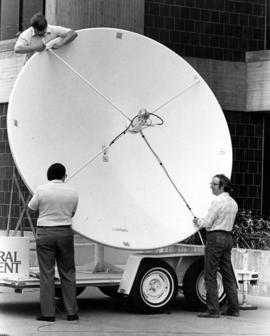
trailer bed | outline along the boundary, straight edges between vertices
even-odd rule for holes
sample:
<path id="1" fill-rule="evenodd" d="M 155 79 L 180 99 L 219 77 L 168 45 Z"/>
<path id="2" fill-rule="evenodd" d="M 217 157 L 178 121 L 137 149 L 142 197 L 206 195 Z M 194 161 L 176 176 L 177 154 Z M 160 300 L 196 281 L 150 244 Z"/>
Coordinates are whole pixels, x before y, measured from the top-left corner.
<path id="1" fill-rule="evenodd" d="M 91 270 L 84 270 L 76 269 L 76 287 L 81 287 L 92 286 L 99 287 L 104 286 L 108 287 L 115 286 L 119 286 L 122 276 L 123 272 L 119 271 L 94 272 Z M 0 286 L 8 287 L 13 288 L 16 292 L 20 292 L 24 289 L 33 288 L 39 288 L 40 286 L 39 271 L 38 267 L 30 268 L 29 277 L 14 279 L 10 278 L 6 278 L 0 279 Z M 60 287 L 61 285 L 59 275 L 56 269 L 55 282 L 55 286 Z"/>

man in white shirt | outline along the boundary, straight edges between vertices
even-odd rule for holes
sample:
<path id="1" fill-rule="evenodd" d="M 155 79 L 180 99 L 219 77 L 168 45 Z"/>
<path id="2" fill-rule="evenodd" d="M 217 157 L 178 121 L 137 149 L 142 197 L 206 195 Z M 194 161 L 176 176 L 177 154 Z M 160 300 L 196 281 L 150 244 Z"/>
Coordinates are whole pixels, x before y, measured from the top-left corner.
<path id="1" fill-rule="evenodd" d="M 37 13 L 33 15 L 30 21 L 30 27 L 21 33 L 15 45 L 14 49 L 15 53 L 26 54 L 26 61 L 36 52 L 41 52 L 46 48 L 46 44 L 50 41 L 56 39 L 57 37 L 61 37 L 60 41 L 59 41 L 52 46 L 52 49 L 57 49 L 73 41 L 77 37 L 77 33 L 71 29 L 59 26 L 52 25 L 48 25 L 45 17 L 41 13 Z"/>
<path id="2" fill-rule="evenodd" d="M 67 315 L 67 320 L 72 321 L 78 320 L 77 310 L 78 311 L 76 296 L 76 274 L 74 256 L 74 243 L 72 225 L 72 218 L 76 212 L 78 201 L 78 196 L 75 190 L 65 183 L 66 173 L 65 167 L 59 163 L 55 163 L 49 167 L 47 173 L 48 183 L 38 187 L 28 205 L 29 209 L 39 212 L 37 223 L 37 236 L 36 241 L 37 253 L 40 271 L 40 298 L 41 316 L 37 316 L 37 320 L 55 322 L 55 289 L 54 278 L 56 261 L 58 270 L 60 276 L 63 299 Z"/>
<path id="3" fill-rule="evenodd" d="M 232 191 L 230 180 L 224 174 L 218 174 L 213 177 L 210 185 L 213 193 L 216 197 L 212 202 L 205 218 L 194 218 L 193 223 L 200 229 L 205 228 L 207 232 L 207 240 L 205 250 L 204 267 L 204 271 L 206 290 L 207 311 L 198 314 L 199 317 L 218 318 L 220 314 L 217 283 L 217 271 L 219 267 L 222 276 L 222 279 L 228 303 L 227 311 L 222 314 L 232 316 L 239 316 L 239 306 L 237 289 L 237 285 L 231 261 L 231 252 L 233 245 L 233 241 L 231 233 L 238 209 L 237 203 L 230 195 Z"/>

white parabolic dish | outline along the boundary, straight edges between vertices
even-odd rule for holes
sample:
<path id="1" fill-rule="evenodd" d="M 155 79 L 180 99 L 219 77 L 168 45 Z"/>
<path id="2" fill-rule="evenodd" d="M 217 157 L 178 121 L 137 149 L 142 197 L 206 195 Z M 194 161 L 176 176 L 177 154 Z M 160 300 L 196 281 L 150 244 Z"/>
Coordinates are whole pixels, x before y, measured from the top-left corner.
<path id="1" fill-rule="evenodd" d="M 46 183 L 46 170 L 52 163 L 61 162 L 66 166 L 69 178 L 67 182 L 73 185 L 79 194 L 79 205 L 74 220 L 74 230 L 95 241 L 113 247 L 135 250 L 151 249 L 165 246 L 181 241 L 196 232 L 192 222 L 192 214 L 172 184 L 154 153 L 158 156 L 174 184 L 182 194 L 196 216 L 205 216 L 212 198 L 209 182 L 214 174 L 221 173 L 231 176 L 232 152 L 230 134 L 222 111 L 214 95 L 200 75 L 182 58 L 164 46 L 144 36 L 127 31 L 108 28 L 78 30 L 78 39 L 55 52 L 45 51 L 34 55 L 23 68 L 16 81 L 10 99 L 8 111 L 8 134 L 11 150 L 18 170 L 32 193 L 39 184 Z M 137 133 L 126 132 L 110 146 L 106 154 L 102 152 L 127 126 L 142 108 L 154 113 L 164 120 L 163 125 L 155 125 L 158 119 L 151 115 L 153 125 Z M 150 149 L 145 140 L 149 143 L 154 152 Z"/>

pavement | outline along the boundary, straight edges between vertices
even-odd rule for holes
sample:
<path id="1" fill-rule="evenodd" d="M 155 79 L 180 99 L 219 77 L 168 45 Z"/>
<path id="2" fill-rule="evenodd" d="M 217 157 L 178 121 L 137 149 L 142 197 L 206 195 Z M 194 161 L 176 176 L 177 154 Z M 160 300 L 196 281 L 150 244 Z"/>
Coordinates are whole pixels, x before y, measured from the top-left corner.
<path id="1" fill-rule="evenodd" d="M 101 293 L 97 288 L 88 288 L 78 297 L 79 313 L 80 318 L 79 322 L 67 322 L 61 301 L 57 301 L 56 323 L 41 322 L 35 319 L 39 312 L 39 289 L 24 290 L 22 294 L 15 293 L 11 288 L 0 287 L 0 336 L 34 336 L 38 335 L 47 336 L 52 335 L 57 336 L 92 335 L 103 336 L 111 335 L 130 336 L 147 336 L 151 335 L 164 336 L 176 335 L 197 336 L 203 335 L 232 336 L 244 335 L 259 336 L 270 336 L 270 297 L 248 296 L 247 303 L 258 306 L 256 310 L 241 310 L 240 317 L 223 317 L 216 319 L 198 318 L 196 312 L 189 310 L 183 297 L 179 297 L 168 311 L 161 314 L 142 315 L 137 313 L 131 308 L 126 300 L 119 300 L 110 298 Z"/>

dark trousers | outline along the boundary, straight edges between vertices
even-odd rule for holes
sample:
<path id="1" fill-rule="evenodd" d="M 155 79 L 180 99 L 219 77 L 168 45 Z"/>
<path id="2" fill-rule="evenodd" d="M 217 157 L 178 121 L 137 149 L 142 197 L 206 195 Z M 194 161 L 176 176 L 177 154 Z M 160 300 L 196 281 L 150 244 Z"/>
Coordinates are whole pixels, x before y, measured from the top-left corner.
<path id="1" fill-rule="evenodd" d="M 231 252 L 233 245 L 233 240 L 231 234 L 229 233 L 218 231 L 214 231 L 207 234 L 207 241 L 205 249 L 205 263 L 204 267 L 206 291 L 207 292 L 206 299 L 208 311 L 212 313 L 219 313 L 218 289 L 217 286 L 217 270 L 220 269 L 224 288 L 228 302 L 228 311 L 239 312 L 239 307 L 237 285 L 231 261 Z"/>
<path id="2" fill-rule="evenodd" d="M 74 245 L 73 232 L 70 227 L 44 228 L 37 227 L 37 238 L 36 242 L 37 248 L 37 253 L 40 271 L 40 298 L 41 314 L 44 316 L 55 316 L 55 286 L 54 282 L 55 270 L 55 261 L 57 264 L 58 271 L 60 276 L 62 293 L 65 308 L 68 315 L 72 315 L 76 314 L 78 310 L 76 296 L 76 272 L 74 258 Z"/>

